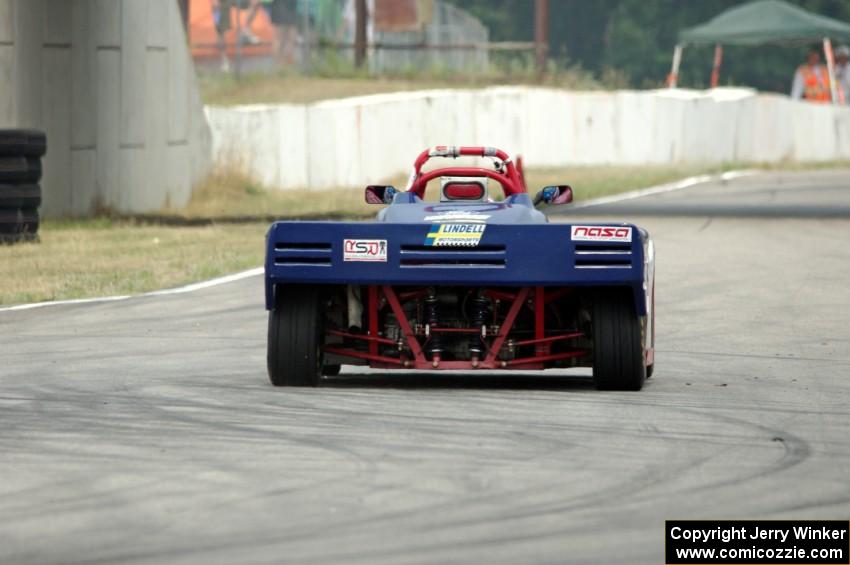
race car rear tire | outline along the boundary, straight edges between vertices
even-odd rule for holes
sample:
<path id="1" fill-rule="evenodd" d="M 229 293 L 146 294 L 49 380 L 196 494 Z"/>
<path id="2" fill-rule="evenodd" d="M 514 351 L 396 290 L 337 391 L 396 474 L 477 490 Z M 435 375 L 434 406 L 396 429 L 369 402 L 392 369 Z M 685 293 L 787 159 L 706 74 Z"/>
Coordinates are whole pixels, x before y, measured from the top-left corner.
<path id="1" fill-rule="evenodd" d="M 292 285 L 280 288 L 275 308 L 270 311 L 269 317 L 267 360 L 268 372 L 271 383 L 275 386 L 317 386 L 321 377 L 323 362 L 322 346 L 323 322 L 319 291 L 315 286 Z"/>
<path id="2" fill-rule="evenodd" d="M 642 334 L 641 321 L 635 310 L 634 303 L 628 291 L 617 289 L 600 293 L 594 298 L 592 320 L 593 346 L 593 378 L 596 388 L 600 390 L 641 390 L 646 377 L 646 369 Z"/>

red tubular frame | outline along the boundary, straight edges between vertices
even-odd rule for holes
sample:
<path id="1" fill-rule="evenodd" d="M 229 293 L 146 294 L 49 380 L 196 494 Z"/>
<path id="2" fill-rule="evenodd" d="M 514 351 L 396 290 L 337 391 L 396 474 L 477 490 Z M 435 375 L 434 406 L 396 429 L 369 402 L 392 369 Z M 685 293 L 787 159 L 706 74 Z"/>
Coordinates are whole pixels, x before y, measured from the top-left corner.
<path id="1" fill-rule="evenodd" d="M 577 349 L 556 353 L 551 352 L 552 343 L 582 337 L 583 333 L 577 330 L 552 336 L 545 336 L 545 308 L 547 304 L 565 294 L 562 289 L 547 292 L 544 287 L 523 287 L 515 294 L 499 290 L 485 289 L 484 293 L 500 300 L 510 301 L 510 306 L 503 322 L 483 360 L 465 361 L 442 361 L 436 355 L 432 360 L 428 359 L 402 307 L 402 301 L 422 297 L 423 291 L 398 293 L 390 286 L 369 285 L 367 295 L 369 334 L 356 334 L 336 329 L 328 330 L 329 335 L 368 342 L 368 352 L 335 344 L 325 346 L 325 352 L 339 356 L 367 360 L 374 368 L 452 369 L 468 370 L 481 369 L 544 369 L 547 362 L 569 359 L 588 355 L 587 349 Z M 499 360 L 498 356 L 515 324 L 517 317 L 524 306 L 530 308 L 534 315 L 534 338 L 517 341 L 514 347 L 535 345 L 535 355 L 507 360 Z M 409 358 L 403 354 L 398 358 L 379 354 L 379 344 L 398 346 L 396 341 L 379 335 L 379 311 L 388 305 L 398 321 L 402 336 L 413 357 Z M 477 329 L 461 328 L 433 328 L 433 332 L 468 334 L 478 333 Z"/>
<path id="2" fill-rule="evenodd" d="M 407 190 L 422 198 L 428 182 L 436 177 L 445 176 L 474 177 L 486 176 L 500 183 L 506 197 L 527 192 L 523 175 L 519 172 L 507 153 L 497 148 L 478 146 L 437 146 L 425 150 L 417 157 Z M 498 171 L 476 167 L 447 167 L 423 173 L 421 168 L 429 159 L 437 157 L 448 158 L 456 158 L 462 156 L 491 157 L 502 161 L 504 168 Z"/>
<path id="3" fill-rule="evenodd" d="M 329 330 L 328 335 L 367 342 L 368 352 L 342 346 L 336 344 L 325 346 L 325 352 L 369 361 L 372 367 L 388 368 L 409 367 L 417 369 L 543 369 L 547 362 L 569 359 L 588 355 L 588 350 L 580 349 L 557 353 L 551 353 L 552 343 L 582 337 L 582 332 L 574 331 L 552 336 L 545 336 L 545 311 L 547 305 L 573 291 L 568 288 L 547 291 L 544 287 L 523 287 L 516 293 L 498 289 L 483 289 L 484 294 L 494 300 L 511 303 L 500 329 L 483 360 L 457 361 L 443 361 L 436 355 L 429 361 L 404 311 L 401 303 L 425 296 L 426 290 L 420 289 L 399 293 L 387 285 L 370 285 L 367 292 L 368 334 L 355 334 L 338 330 Z M 515 166 L 507 153 L 497 148 L 478 146 L 436 146 L 422 152 L 416 159 L 407 189 L 421 198 L 429 181 L 441 176 L 486 177 L 501 183 L 506 197 L 527 192 L 520 158 Z M 534 338 L 518 341 L 513 346 L 534 346 L 535 352 L 532 356 L 505 361 L 497 359 L 523 306 L 530 308 L 534 316 Z M 379 335 L 379 312 L 388 305 L 398 321 L 403 338 L 413 357 L 408 359 L 403 352 L 399 358 L 379 354 L 379 344 L 398 346 L 397 342 Z M 501 161 L 502 165 L 496 170 L 474 167 L 447 167 L 422 173 L 422 166 L 432 158 L 456 158 L 461 156 L 489 157 Z M 477 334 L 479 330 L 471 328 L 438 328 L 430 328 L 435 333 Z"/>
<path id="4" fill-rule="evenodd" d="M 355 339 L 372 342 L 381 343 L 389 345 L 397 345 L 395 341 L 375 335 L 353 334 L 353 333 L 332 329 L 331 329 L 326 332 L 327 334 L 351 339 Z"/>

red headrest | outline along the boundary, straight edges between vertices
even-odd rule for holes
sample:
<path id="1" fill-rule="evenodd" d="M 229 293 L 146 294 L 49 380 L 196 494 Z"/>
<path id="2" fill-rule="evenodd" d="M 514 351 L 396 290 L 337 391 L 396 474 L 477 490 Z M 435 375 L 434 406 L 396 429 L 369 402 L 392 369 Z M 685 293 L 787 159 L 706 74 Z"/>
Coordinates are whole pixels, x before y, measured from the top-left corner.
<path id="1" fill-rule="evenodd" d="M 484 197 L 485 193 L 485 189 L 480 183 L 474 182 L 453 182 L 445 184 L 443 192 L 446 198 L 453 200 L 478 200 Z"/>

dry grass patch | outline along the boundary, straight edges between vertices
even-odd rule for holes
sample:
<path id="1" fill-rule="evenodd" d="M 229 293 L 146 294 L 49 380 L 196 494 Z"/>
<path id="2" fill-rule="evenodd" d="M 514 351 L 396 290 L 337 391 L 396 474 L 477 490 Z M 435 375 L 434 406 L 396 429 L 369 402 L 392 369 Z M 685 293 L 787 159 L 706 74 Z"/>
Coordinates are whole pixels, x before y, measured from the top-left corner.
<path id="1" fill-rule="evenodd" d="M 380 208 L 364 203 L 363 187 L 336 188 L 324 190 L 292 189 L 280 190 L 267 187 L 234 169 L 216 171 L 196 188 L 188 205 L 180 209 L 165 209 L 163 213 L 191 218 L 217 218 L 255 216 L 271 216 L 283 218 L 311 218 L 324 217 L 362 219 L 374 215 Z M 572 184 L 577 201 L 643 188 L 693 175 L 728 170 L 728 166 L 683 165 L 679 166 L 588 166 L 564 168 L 532 169 L 526 171 L 527 183 L 532 193 L 549 184 Z M 376 183 L 386 182 L 402 189 L 407 178 L 400 176 L 392 179 L 376 180 Z M 425 199 L 433 200 L 438 196 L 436 179 L 429 186 Z M 494 189 L 493 194 L 498 195 L 499 191 Z"/>
<path id="2" fill-rule="evenodd" d="M 287 103 L 302 104 L 325 100 L 392 92 L 455 87 L 463 86 L 456 81 L 438 80 L 423 81 L 398 78 L 331 78 L 271 75 L 249 75 L 238 81 L 231 75 L 208 75 L 199 77 L 202 98 L 206 104 L 225 105 Z"/>
<path id="3" fill-rule="evenodd" d="M 262 265 L 266 224 L 221 225 L 173 228 L 107 220 L 86 221 L 44 221 L 40 230 L 41 243 L 25 243 L 9 246 L 0 246 L 0 304 L 9 304 L 100 296 L 132 294 L 176 286 Z"/>
<path id="4" fill-rule="evenodd" d="M 216 171 L 194 189 L 193 194 L 187 206 L 177 209 L 165 209 L 162 213 L 190 218 L 215 218 L 257 216 L 274 216 L 284 218 L 327 216 L 363 217 L 375 212 L 375 207 L 365 203 L 363 188 L 323 190 L 294 189 L 282 190 L 268 188 L 235 169 L 221 169 Z"/>
<path id="5" fill-rule="evenodd" d="M 302 104 L 325 100 L 384 93 L 405 91 L 452 88 L 472 89 L 496 86 L 525 84 L 579 90 L 600 89 L 601 85 L 589 74 L 578 69 L 553 69 L 541 84 L 532 66 L 521 69 L 452 74 L 413 68 L 409 74 L 370 76 L 352 70 L 332 73 L 336 76 L 308 76 L 284 73 L 276 74 L 257 73 L 244 75 L 239 81 L 232 74 L 208 74 L 199 76 L 200 91 L 205 104 L 220 105 L 291 103 Z"/>

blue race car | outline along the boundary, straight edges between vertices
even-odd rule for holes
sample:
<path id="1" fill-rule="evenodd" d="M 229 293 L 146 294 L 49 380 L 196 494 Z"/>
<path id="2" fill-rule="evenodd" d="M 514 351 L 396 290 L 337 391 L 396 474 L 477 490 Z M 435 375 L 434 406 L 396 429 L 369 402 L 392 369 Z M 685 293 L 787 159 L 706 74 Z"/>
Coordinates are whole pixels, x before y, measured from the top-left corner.
<path id="1" fill-rule="evenodd" d="M 531 199 L 521 171 L 503 150 L 487 147 L 436 147 L 420 153 L 405 191 L 374 185 L 366 188 L 366 202 L 386 205 L 371 222 L 275 222 L 268 231 L 265 270 L 266 307 L 269 311 L 267 370 L 274 386 L 316 386 L 324 375 L 338 375 L 341 364 L 408 370 L 537 370 L 583 366 L 592 367 L 595 387 L 604 390 L 639 390 L 654 367 L 654 248 L 646 231 L 628 223 L 552 223 L 534 206 L 567 204 L 573 198 L 569 185 L 546 186 Z M 491 158 L 495 167 L 446 167 L 422 172 L 428 159 L 470 156 Z M 440 182 L 440 202 L 426 202 L 423 198 L 429 181 Z M 496 201 L 488 196 L 488 184 L 500 185 L 504 198 Z"/>

